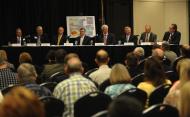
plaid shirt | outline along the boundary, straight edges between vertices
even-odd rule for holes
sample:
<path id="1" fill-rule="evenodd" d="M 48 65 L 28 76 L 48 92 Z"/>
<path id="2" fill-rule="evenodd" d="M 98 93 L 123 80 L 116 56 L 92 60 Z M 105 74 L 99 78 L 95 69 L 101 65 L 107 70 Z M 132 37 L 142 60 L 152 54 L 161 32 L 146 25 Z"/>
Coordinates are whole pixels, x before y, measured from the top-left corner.
<path id="1" fill-rule="evenodd" d="M 97 91 L 97 89 L 95 85 L 89 80 L 83 77 L 82 75 L 78 74 L 72 74 L 69 79 L 63 81 L 57 85 L 53 93 L 53 94 L 56 98 L 60 99 L 64 102 L 65 106 L 65 111 L 63 115 L 65 117 L 74 117 L 74 104 L 78 99 L 87 94 L 91 92 Z"/>
<path id="2" fill-rule="evenodd" d="M 17 85 L 18 83 L 17 79 L 16 78 L 16 73 L 12 72 L 9 68 L 3 68 L 5 69 L 0 69 L 0 90 L 1 90 L 11 85 Z"/>

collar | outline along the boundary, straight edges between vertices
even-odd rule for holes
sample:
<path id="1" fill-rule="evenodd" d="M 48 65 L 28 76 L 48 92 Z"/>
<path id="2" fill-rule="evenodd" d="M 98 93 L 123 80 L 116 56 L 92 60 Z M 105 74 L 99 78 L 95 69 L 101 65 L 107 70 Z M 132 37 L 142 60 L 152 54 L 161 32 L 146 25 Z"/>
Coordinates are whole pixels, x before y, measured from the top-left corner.
<path id="1" fill-rule="evenodd" d="M 100 69 L 105 68 L 109 68 L 109 66 L 107 65 L 102 65 L 98 68 Z"/>

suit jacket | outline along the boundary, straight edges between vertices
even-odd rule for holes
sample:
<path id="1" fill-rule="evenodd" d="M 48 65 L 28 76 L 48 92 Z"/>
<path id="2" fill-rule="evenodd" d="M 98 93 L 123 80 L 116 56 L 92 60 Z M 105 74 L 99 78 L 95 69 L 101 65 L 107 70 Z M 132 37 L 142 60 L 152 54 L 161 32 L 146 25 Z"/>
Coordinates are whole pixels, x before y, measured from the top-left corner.
<path id="1" fill-rule="evenodd" d="M 115 45 L 116 43 L 115 35 L 111 33 L 108 33 L 106 45 Z M 102 34 L 100 34 L 97 39 L 96 42 L 100 43 L 104 43 L 104 39 L 103 41 L 104 35 Z"/>
<path id="2" fill-rule="evenodd" d="M 179 44 L 181 39 L 181 33 L 177 31 L 176 32 L 175 31 L 171 37 L 171 40 L 168 42 L 171 44 Z M 163 39 L 163 41 L 168 41 L 170 34 L 170 32 L 165 32 Z"/>
<path id="3" fill-rule="evenodd" d="M 10 41 L 12 42 L 10 43 L 19 43 L 17 41 L 17 37 L 16 37 Z M 25 44 L 24 43 L 24 37 L 21 37 L 21 45 Z"/>
<path id="4" fill-rule="evenodd" d="M 42 34 L 44 35 L 40 36 L 41 43 L 50 43 L 50 41 L 47 35 L 48 34 Z M 32 36 L 28 42 L 31 43 L 37 43 L 37 39 L 38 37 L 39 36 L 36 35 Z"/>
<path id="5" fill-rule="evenodd" d="M 149 42 L 156 42 L 157 40 L 157 35 L 151 32 L 149 38 Z M 146 34 L 146 32 L 145 32 L 141 34 L 140 40 L 142 40 L 142 42 L 145 42 Z"/>
<path id="6" fill-rule="evenodd" d="M 83 40 L 82 45 L 91 45 L 91 38 L 90 37 L 85 35 Z M 80 38 L 82 37 L 78 36 L 76 39 L 75 37 L 75 41 L 77 41 L 77 45 L 80 45 Z"/>
<path id="7" fill-rule="evenodd" d="M 138 40 L 137 36 L 131 35 L 130 36 L 128 41 L 127 40 L 126 35 L 122 35 L 120 39 L 118 40 L 121 40 L 122 44 L 126 43 L 124 42 L 132 42 L 136 45 L 137 45 Z"/>
<path id="8" fill-rule="evenodd" d="M 61 38 L 59 45 L 64 45 L 64 42 L 65 44 L 67 40 L 67 36 L 63 35 Z M 57 45 L 58 39 L 58 35 L 56 35 L 56 37 L 55 35 L 51 41 L 52 46 L 53 45 Z"/>

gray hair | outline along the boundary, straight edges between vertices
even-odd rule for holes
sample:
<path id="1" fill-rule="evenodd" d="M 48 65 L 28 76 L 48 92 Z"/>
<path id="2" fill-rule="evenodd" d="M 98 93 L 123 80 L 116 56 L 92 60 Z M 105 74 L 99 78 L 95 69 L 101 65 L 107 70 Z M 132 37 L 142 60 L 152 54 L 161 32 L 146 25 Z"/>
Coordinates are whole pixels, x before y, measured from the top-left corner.
<path id="1" fill-rule="evenodd" d="M 104 24 L 105 25 L 102 25 L 101 29 L 105 28 L 109 28 L 108 25 Z"/>
<path id="2" fill-rule="evenodd" d="M 140 55 L 140 56 L 144 56 L 145 54 L 145 52 L 143 48 L 141 47 L 137 47 L 134 49 L 134 53 Z"/>

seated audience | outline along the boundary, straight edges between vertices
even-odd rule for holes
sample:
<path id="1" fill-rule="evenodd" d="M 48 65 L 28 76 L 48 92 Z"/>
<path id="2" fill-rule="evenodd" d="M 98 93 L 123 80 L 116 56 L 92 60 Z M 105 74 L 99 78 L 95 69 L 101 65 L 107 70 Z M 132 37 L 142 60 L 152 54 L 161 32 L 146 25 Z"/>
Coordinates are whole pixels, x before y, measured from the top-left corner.
<path id="1" fill-rule="evenodd" d="M 2 54 L 0 54 L 0 90 L 1 90 L 11 85 L 17 85 L 18 84 L 18 80 L 16 78 L 16 73 L 13 72 L 9 67 L 7 63 L 7 62 L 4 57 L 6 57 Z"/>
<path id="2" fill-rule="evenodd" d="M 107 87 L 105 91 L 105 94 L 107 94 L 111 96 L 113 98 L 115 98 L 122 93 L 127 90 L 133 88 L 135 88 L 135 85 L 134 87 L 131 83 L 130 85 L 131 78 L 128 71 L 124 65 L 120 64 L 115 64 L 112 68 L 111 72 L 110 77 L 111 86 Z"/>
<path id="3" fill-rule="evenodd" d="M 50 96 L 52 95 L 49 89 L 48 89 L 37 84 L 36 85 L 37 74 L 34 66 L 28 63 L 24 63 L 20 65 L 17 70 L 18 76 L 18 81 L 19 81 L 21 85 L 25 86 L 25 87 L 30 89 L 36 93 L 39 97 L 46 96 Z"/>
<path id="4" fill-rule="evenodd" d="M 46 61 L 47 59 L 48 63 L 44 65 L 53 64 L 55 63 L 55 50 L 49 50 L 46 56 Z"/>
<path id="5" fill-rule="evenodd" d="M 140 73 L 140 69 L 139 71 L 138 66 L 139 62 L 138 59 L 135 55 L 134 53 L 128 53 L 126 56 L 125 60 L 125 64 L 127 68 L 129 73 L 132 78 Z"/>
<path id="6" fill-rule="evenodd" d="M 164 56 L 171 61 L 171 64 L 172 66 L 177 57 L 177 54 L 174 52 L 170 50 L 170 46 L 168 42 L 163 42 L 161 47 L 164 52 Z"/>
<path id="7" fill-rule="evenodd" d="M 55 53 L 55 59 L 56 63 L 55 64 L 51 64 L 45 65 L 43 70 L 40 76 L 40 79 L 44 82 L 50 77 L 54 74 L 59 72 L 63 74 L 64 74 L 64 59 L 67 53 L 64 49 L 58 49 Z"/>
<path id="8" fill-rule="evenodd" d="M 177 29 L 177 25 L 175 24 L 171 24 L 169 27 L 169 31 L 165 32 L 163 39 L 163 41 L 166 41 L 170 43 L 168 44 L 178 44 L 179 46 L 181 38 L 181 34 Z"/>
<path id="9" fill-rule="evenodd" d="M 143 48 L 141 47 L 136 47 L 133 52 L 139 60 L 140 61 L 144 60 L 145 58 L 145 52 Z"/>
<path id="10" fill-rule="evenodd" d="M 175 107 L 179 107 L 179 97 L 180 97 L 179 95 L 181 87 L 187 82 L 190 81 L 190 59 L 183 59 L 179 61 L 176 68 L 177 70 L 177 72 L 179 76 L 179 80 L 174 83 L 169 92 L 164 101 L 164 103 L 171 105 Z"/>
<path id="11" fill-rule="evenodd" d="M 90 78 L 99 85 L 109 78 L 111 70 L 108 65 L 110 59 L 108 53 L 104 50 L 99 50 L 96 55 L 95 61 L 98 66 L 99 66 L 99 69 L 93 72 L 89 75 Z"/>
<path id="12" fill-rule="evenodd" d="M 151 31 L 151 26 L 150 25 L 146 25 L 145 28 L 145 32 L 142 33 L 140 39 L 142 42 L 157 42 L 157 35 L 152 32 Z"/>
<path id="13" fill-rule="evenodd" d="M 179 101 L 180 105 L 179 109 L 180 117 L 190 117 L 190 110 L 189 112 L 190 108 L 190 99 L 189 101 L 190 97 L 190 89 L 189 91 L 190 87 L 190 81 L 188 81 L 188 82 L 184 84 L 184 85 L 180 90 L 181 95 L 180 96 L 180 103 Z"/>
<path id="14" fill-rule="evenodd" d="M 0 117 L 45 117 L 45 111 L 43 105 L 35 94 L 29 90 L 23 87 L 17 87 L 13 89 L 12 89 L 5 97 L 0 106 Z"/>
<path id="15" fill-rule="evenodd" d="M 0 50 L 0 54 L 2 58 L 4 61 L 5 62 L 6 62 L 8 68 L 9 68 L 14 71 L 15 71 L 15 66 L 8 61 L 8 59 L 7 54 L 5 50 Z"/>
<path id="16" fill-rule="evenodd" d="M 69 74 L 69 78 L 59 83 L 54 90 L 53 95 L 57 98 L 62 100 L 65 104 L 65 111 L 63 114 L 64 117 L 74 117 L 74 104 L 78 99 L 87 94 L 91 92 L 97 91 L 97 89 L 94 83 L 82 76 L 83 70 L 81 60 L 80 62 L 79 58 L 74 57 L 74 58 L 69 59 L 66 64 L 66 73 Z"/>
<path id="17" fill-rule="evenodd" d="M 110 105 L 108 109 L 108 117 L 142 117 L 142 112 L 144 107 L 142 105 L 139 101 L 134 98 L 125 96 L 121 96 L 121 97 L 116 98 Z"/>
<path id="18" fill-rule="evenodd" d="M 101 29 L 102 31 L 102 32 L 98 37 L 96 41 L 98 43 L 104 43 L 104 45 L 115 45 L 116 43 L 115 35 L 111 33 L 109 33 L 109 29 L 108 25 L 102 25 Z"/>
<path id="19" fill-rule="evenodd" d="M 140 83 L 138 86 L 138 88 L 144 90 L 148 95 L 149 97 L 150 95 L 156 87 L 157 87 L 163 84 L 171 84 L 171 81 L 167 80 L 165 76 L 163 67 L 160 62 L 157 58 L 151 57 L 153 58 L 150 58 L 145 61 L 144 72 L 145 77 L 144 82 Z"/>

